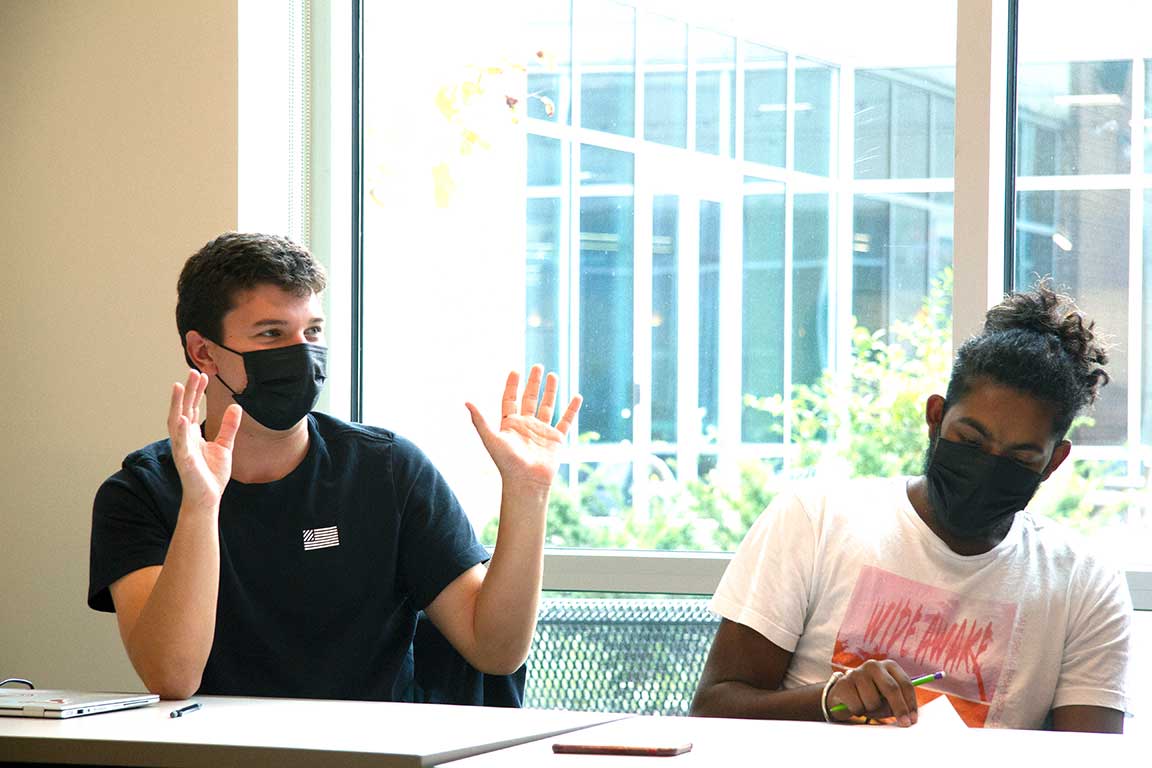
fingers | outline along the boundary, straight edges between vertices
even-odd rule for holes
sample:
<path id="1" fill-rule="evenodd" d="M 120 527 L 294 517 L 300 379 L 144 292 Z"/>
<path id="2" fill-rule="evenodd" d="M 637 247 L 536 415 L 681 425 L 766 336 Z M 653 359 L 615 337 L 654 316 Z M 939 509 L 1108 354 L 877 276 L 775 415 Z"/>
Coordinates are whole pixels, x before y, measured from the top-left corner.
<path id="1" fill-rule="evenodd" d="M 915 691 L 907 675 L 897 662 L 869 660 L 856 669 L 850 671 L 833 689 L 836 698 L 847 706 L 852 715 L 865 715 L 876 718 L 895 716 L 898 725 L 908 727 L 916 721 L 917 715 Z"/>
<path id="2" fill-rule="evenodd" d="M 472 422 L 486 449 L 490 444 L 493 434 L 492 430 L 477 407 L 470 402 L 466 402 L 465 404 L 470 413 Z"/>
<path id="3" fill-rule="evenodd" d="M 581 395 L 575 395 L 572 399 L 556 427 L 562 435 L 567 433 L 580 409 L 583 400 Z"/>
<path id="4" fill-rule="evenodd" d="M 238 404 L 232 403 L 226 409 L 222 418 L 222 422 L 215 441 L 218 444 L 230 450 L 233 448 L 235 437 L 239 427 L 242 417 L 242 409 Z"/>
<path id="5" fill-rule="evenodd" d="M 528 378 L 521 402 L 520 414 L 526 416 L 532 416 L 536 415 L 540 389 L 541 380 L 543 375 L 543 366 L 539 365 L 533 365 L 529 372 Z"/>
<path id="6" fill-rule="evenodd" d="M 539 420 L 551 425 L 558 387 L 558 378 L 556 374 L 549 372 L 545 380 L 545 386 L 543 395 L 536 415 Z"/>
<path id="7" fill-rule="evenodd" d="M 184 385 L 178 382 L 173 384 L 170 400 L 170 407 L 167 422 L 170 437 L 175 438 L 178 428 L 184 396 Z"/>
<path id="8" fill-rule="evenodd" d="M 515 414 L 517 409 L 517 393 L 519 382 L 519 374 L 515 371 L 511 371 L 507 379 L 506 384 L 501 403 L 501 420 Z"/>
<path id="9" fill-rule="evenodd" d="M 168 422 L 169 433 L 171 437 L 176 437 L 179 430 L 179 421 L 181 416 L 185 417 L 190 423 L 198 423 L 198 405 L 207 385 L 207 376 L 196 371 L 190 370 L 185 384 L 174 383 L 171 395 Z"/>

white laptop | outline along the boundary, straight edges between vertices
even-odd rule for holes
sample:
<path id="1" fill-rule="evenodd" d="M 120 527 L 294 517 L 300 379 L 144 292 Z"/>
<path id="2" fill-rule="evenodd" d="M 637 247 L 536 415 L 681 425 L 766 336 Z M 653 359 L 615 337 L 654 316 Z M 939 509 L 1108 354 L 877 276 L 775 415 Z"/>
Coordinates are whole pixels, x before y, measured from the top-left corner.
<path id="1" fill-rule="evenodd" d="M 149 705 L 159 701 L 159 695 L 143 693 L 137 694 L 65 690 L 0 688 L 0 716 L 31 717 L 61 719 Z"/>

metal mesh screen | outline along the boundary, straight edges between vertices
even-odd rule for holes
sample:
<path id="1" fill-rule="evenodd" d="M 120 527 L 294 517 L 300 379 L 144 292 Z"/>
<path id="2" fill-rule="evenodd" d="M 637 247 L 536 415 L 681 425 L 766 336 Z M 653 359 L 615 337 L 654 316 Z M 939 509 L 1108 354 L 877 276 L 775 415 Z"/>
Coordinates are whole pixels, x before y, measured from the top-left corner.
<path id="1" fill-rule="evenodd" d="M 643 714 L 686 715 L 720 619 L 708 611 L 706 599 L 588 599 L 545 599 L 541 604 L 536 632 L 529 658 L 525 707 Z"/>

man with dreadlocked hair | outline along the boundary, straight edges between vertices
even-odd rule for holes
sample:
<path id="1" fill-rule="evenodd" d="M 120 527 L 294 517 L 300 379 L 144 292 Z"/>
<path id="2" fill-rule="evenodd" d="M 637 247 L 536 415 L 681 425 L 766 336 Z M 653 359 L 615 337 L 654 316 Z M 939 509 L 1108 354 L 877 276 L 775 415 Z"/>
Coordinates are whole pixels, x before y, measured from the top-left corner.
<path id="1" fill-rule="evenodd" d="M 923 476 L 856 480 L 780 494 L 751 529 L 729 566 L 711 605 L 723 617 L 693 703 L 694 715 L 844 721 L 885 720 L 905 727 L 918 721 L 918 708 L 940 698 L 935 707 L 952 706 L 968 726 L 1123 732 L 1131 603 L 1122 574 L 1099 560 L 1057 525 L 1025 510 L 1038 487 L 1069 455 L 1068 427 L 1108 381 L 1106 352 L 1089 321 L 1070 300 L 1043 284 L 1031 291 L 1011 294 L 987 313 L 983 331 L 958 349 L 945 396 L 931 395 L 925 406 L 928 446 Z M 945 675 L 914 688 L 912 681 L 938 672 Z"/>

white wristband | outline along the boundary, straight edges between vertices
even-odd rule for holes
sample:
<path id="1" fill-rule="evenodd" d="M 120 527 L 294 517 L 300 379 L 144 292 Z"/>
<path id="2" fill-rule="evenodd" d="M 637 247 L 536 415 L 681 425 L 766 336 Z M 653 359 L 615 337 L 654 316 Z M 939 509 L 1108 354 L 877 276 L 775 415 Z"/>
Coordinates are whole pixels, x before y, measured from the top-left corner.
<path id="1" fill-rule="evenodd" d="M 832 722 L 828 706 L 828 697 L 831 689 L 836 682 L 845 676 L 843 672 L 839 671 L 834 671 L 824 686 L 820 701 L 822 714 L 825 722 Z"/>

